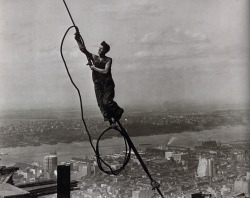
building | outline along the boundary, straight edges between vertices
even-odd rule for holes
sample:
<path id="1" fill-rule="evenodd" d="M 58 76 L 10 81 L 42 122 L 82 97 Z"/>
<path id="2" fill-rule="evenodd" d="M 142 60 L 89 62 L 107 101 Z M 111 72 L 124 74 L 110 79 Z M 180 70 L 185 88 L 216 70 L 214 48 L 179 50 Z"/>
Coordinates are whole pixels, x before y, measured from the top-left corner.
<path id="1" fill-rule="evenodd" d="M 55 155 L 47 155 L 49 156 L 44 156 L 43 165 L 44 171 L 48 172 L 48 173 L 52 174 L 56 171 L 54 170 L 57 170 L 57 156 Z"/>
<path id="2" fill-rule="evenodd" d="M 185 153 L 173 153 L 172 155 L 173 159 L 177 162 L 181 162 L 183 160 L 187 160 L 189 156 L 189 154 Z"/>
<path id="3" fill-rule="evenodd" d="M 72 159 L 71 157 L 71 162 L 70 162 L 72 169 L 71 167 L 71 171 L 77 171 L 77 179 L 80 179 L 85 176 L 95 175 L 96 171 L 94 163 L 94 161 L 84 158 L 77 158 L 73 157 Z"/>
<path id="4" fill-rule="evenodd" d="M 0 184 L 0 197 L 3 198 L 26 198 L 30 197 L 30 193 L 27 191 L 19 188 L 7 183 L 3 184 Z"/>
<path id="5" fill-rule="evenodd" d="M 250 180 L 250 172 L 247 172 L 246 179 L 246 180 Z"/>
<path id="6" fill-rule="evenodd" d="M 243 149 L 234 149 L 232 155 L 233 158 L 238 161 L 242 161 L 246 160 L 247 156 L 247 151 Z"/>
<path id="7" fill-rule="evenodd" d="M 139 151 L 141 151 L 145 152 L 147 148 L 151 147 L 151 144 L 139 144 Z"/>
<path id="8" fill-rule="evenodd" d="M 167 145 L 166 147 L 165 145 L 166 150 L 171 151 L 176 151 L 188 153 L 190 152 L 190 148 L 178 146 Z"/>
<path id="9" fill-rule="evenodd" d="M 202 158 L 200 155 L 199 160 L 199 162 L 197 170 L 197 173 L 198 177 L 210 176 L 211 177 L 213 176 L 215 171 L 213 159 Z"/>
<path id="10" fill-rule="evenodd" d="M 220 142 L 218 145 L 216 141 L 198 141 L 198 143 L 197 147 L 208 148 L 212 149 L 210 148 L 216 148 L 221 146 Z"/>
<path id="11" fill-rule="evenodd" d="M 145 189 L 143 190 L 136 190 L 132 191 L 132 198 L 152 198 L 154 193 L 153 192 L 152 190 Z"/>
<path id="12" fill-rule="evenodd" d="M 179 153 L 169 152 L 171 151 L 166 151 L 165 154 L 165 159 L 170 160 L 171 157 L 175 160 L 173 161 L 180 162 L 183 160 L 187 160 L 189 158 L 189 154 L 187 153 L 182 153 L 184 152 Z"/>
<path id="13" fill-rule="evenodd" d="M 165 159 L 170 160 L 171 156 L 172 158 L 173 153 L 174 152 L 165 152 Z"/>
<path id="14" fill-rule="evenodd" d="M 13 178 L 13 174 L 20 168 L 16 167 L 10 167 L 0 166 L 0 197 L 3 198 L 25 198 L 30 197 L 30 192 L 27 191 L 14 186 Z"/>
<path id="15" fill-rule="evenodd" d="M 81 179 L 83 177 L 92 175 L 91 174 L 91 169 L 89 164 L 86 164 L 83 163 L 79 164 L 78 179 Z"/>
<path id="16" fill-rule="evenodd" d="M 220 189 L 220 194 L 222 198 L 226 197 L 230 197 L 231 190 L 228 186 L 227 188 L 226 185 L 222 185 L 224 186 Z"/>
<path id="17" fill-rule="evenodd" d="M 240 179 L 236 179 L 234 183 L 233 191 L 237 193 L 241 193 L 250 194 L 250 180 Z"/>

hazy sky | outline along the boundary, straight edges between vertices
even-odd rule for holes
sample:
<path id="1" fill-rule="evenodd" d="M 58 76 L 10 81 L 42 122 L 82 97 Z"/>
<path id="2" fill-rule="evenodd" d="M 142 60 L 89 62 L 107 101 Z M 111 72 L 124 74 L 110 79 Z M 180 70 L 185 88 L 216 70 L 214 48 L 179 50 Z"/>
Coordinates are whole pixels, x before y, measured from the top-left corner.
<path id="1" fill-rule="evenodd" d="M 90 52 L 96 53 L 100 42 L 104 40 L 111 45 L 111 50 L 107 55 L 113 58 L 112 72 L 116 85 L 116 101 L 122 106 L 134 104 L 159 104 L 165 101 L 189 101 L 205 103 L 209 102 L 232 103 L 241 103 L 247 101 L 249 93 L 249 30 L 249 0 L 116 0 L 68 0 L 67 3 L 73 17 Z M 0 0 L 0 94 L 0 109 L 19 108 L 75 107 L 79 106 L 77 93 L 70 82 L 60 56 L 60 46 L 61 40 L 67 28 L 72 25 L 62 0 Z M 96 103 L 90 69 L 86 65 L 85 56 L 80 52 L 74 39 L 74 30 L 72 30 L 66 39 L 64 47 L 64 53 L 74 81 L 80 88 L 85 105 L 96 105 Z"/>

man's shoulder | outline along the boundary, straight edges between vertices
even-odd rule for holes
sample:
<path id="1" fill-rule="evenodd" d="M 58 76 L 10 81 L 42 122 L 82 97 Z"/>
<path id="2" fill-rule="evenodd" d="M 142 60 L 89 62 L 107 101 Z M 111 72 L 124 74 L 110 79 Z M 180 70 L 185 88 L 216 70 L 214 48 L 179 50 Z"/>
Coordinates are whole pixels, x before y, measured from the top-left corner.
<path id="1" fill-rule="evenodd" d="M 111 60 L 112 62 L 112 58 L 110 57 L 105 56 L 105 58 L 102 58 L 102 60 L 105 60 L 107 62 Z M 93 54 L 92 55 L 94 59 L 99 59 L 100 61 L 100 58 L 101 60 L 100 56 Z"/>
<path id="2" fill-rule="evenodd" d="M 111 57 L 107 57 L 106 55 L 106 60 L 109 61 L 111 60 L 112 62 L 112 58 Z"/>

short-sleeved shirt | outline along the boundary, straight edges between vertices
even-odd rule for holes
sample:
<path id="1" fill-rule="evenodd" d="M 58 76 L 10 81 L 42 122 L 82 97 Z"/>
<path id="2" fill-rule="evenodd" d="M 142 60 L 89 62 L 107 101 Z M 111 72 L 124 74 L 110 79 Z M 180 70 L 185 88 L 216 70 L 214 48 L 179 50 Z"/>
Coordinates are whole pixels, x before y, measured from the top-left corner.
<path id="1" fill-rule="evenodd" d="M 111 71 L 111 66 L 107 74 L 103 74 L 94 70 L 92 70 L 92 78 L 94 83 L 97 82 L 106 82 L 111 80 L 112 81 L 113 81 Z M 107 57 L 100 59 L 100 57 L 96 55 L 92 54 L 93 60 L 93 62 L 95 66 L 96 67 L 100 69 L 105 69 L 105 67 L 106 63 L 110 60 L 112 60 L 111 58 Z"/>

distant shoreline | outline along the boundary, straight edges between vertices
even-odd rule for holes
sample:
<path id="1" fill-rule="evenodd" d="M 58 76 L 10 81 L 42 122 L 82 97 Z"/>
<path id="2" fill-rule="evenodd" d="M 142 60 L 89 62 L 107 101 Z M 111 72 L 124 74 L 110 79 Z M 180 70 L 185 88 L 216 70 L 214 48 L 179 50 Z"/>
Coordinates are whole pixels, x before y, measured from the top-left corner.
<path id="1" fill-rule="evenodd" d="M 149 144 L 152 146 L 167 145 L 171 139 L 175 139 L 170 145 L 180 146 L 185 147 L 194 147 L 198 141 L 207 141 L 211 140 L 223 143 L 229 143 L 236 144 L 242 142 L 250 144 L 249 127 L 245 126 L 236 126 L 232 127 L 222 127 L 218 129 L 206 130 L 199 132 L 187 131 L 180 133 L 174 133 L 155 135 L 134 137 L 130 137 L 137 148 L 141 144 Z M 56 152 L 60 162 L 65 161 L 69 161 L 71 157 L 75 157 L 94 156 L 94 153 L 88 141 L 78 141 L 80 142 L 64 143 L 58 143 L 53 145 L 43 144 L 39 146 L 27 146 L 23 147 L 7 148 L 0 148 L 0 153 L 7 153 L 9 154 L 1 157 L 0 164 L 8 164 L 18 162 L 27 162 L 36 161 L 42 163 L 43 156 L 47 155 L 52 152 Z M 102 154 L 114 153 L 118 153 L 124 150 L 124 142 L 123 138 L 115 136 L 110 139 L 106 139 L 102 140 L 100 150 Z M 94 143 L 95 146 L 95 140 Z"/>
<path id="2" fill-rule="evenodd" d="M 41 142 L 37 142 L 27 143 L 19 145 L 8 147 L 0 147 L 0 149 L 13 148 L 23 148 L 28 146 L 32 146 L 37 147 L 44 145 L 51 145 L 51 146 L 59 144 L 69 144 L 83 142 L 89 142 L 89 139 L 87 134 L 83 134 L 82 138 L 81 139 L 73 140 L 63 140 L 61 141 L 51 140 L 51 142 L 44 142 L 46 141 Z M 136 138 L 153 136 L 162 135 L 176 134 L 187 133 L 201 133 L 205 131 L 219 130 L 222 128 L 241 127 L 245 127 L 249 129 L 249 137 L 250 135 L 250 126 L 242 125 L 232 126 L 224 125 L 226 126 L 222 126 L 211 128 L 198 131 L 177 131 L 173 132 L 173 131 L 165 133 L 155 133 L 141 134 L 135 135 L 137 134 L 130 134 L 133 132 L 128 133 L 131 138 Z M 108 137 L 104 135 L 101 140 L 101 141 L 110 140 L 112 139 L 120 136 L 117 131 L 112 134 L 116 133 L 117 135 L 108 136 Z M 92 136 L 92 142 L 96 142 L 99 136 L 100 135 L 96 136 Z M 242 140 L 237 140 L 233 142 L 245 142 Z"/>
<path id="3" fill-rule="evenodd" d="M 66 109 L 57 109 L 50 108 L 46 109 L 34 109 L 12 110 L 0 110 L 0 120 L 24 120 L 26 119 L 34 120 L 65 119 L 81 119 L 81 113 L 80 108 Z M 128 106 L 125 111 L 126 116 L 137 114 L 147 114 L 156 113 L 163 114 L 161 113 L 176 114 L 188 114 L 195 113 L 193 114 L 202 113 L 209 113 L 219 111 L 250 111 L 250 107 L 247 106 L 235 108 L 231 108 L 234 106 L 226 105 L 226 107 L 216 108 L 202 108 L 189 110 L 180 108 L 173 109 L 159 108 L 161 107 L 156 108 L 144 107 L 133 108 Z M 84 118 L 90 118 L 94 117 L 97 118 L 103 118 L 97 106 L 86 107 L 85 105 L 84 110 Z"/>
<path id="4" fill-rule="evenodd" d="M 230 127 L 244 125 L 248 126 L 249 112 L 248 110 L 228 110 L 224 111 L 219 111 L 195 113 L 179 113 L 159 112 L 141 112 L 125 114 L 121 121 L 122 124 L 127 131 L 130 137 L 135 137 L 181 133 L 189 131 L 196 132 L 201 132 L 205 130 L 218 130 L 222 127 Z M 71 113 L 67 114 L 63 113 L 60 118 L 55 119 L 47 118 L 39 118 L 28 119 L 24 117 L 17 119 L 10 119 L 0 120 L 0 148 L 20 147 L 24 147 L 29 145 L 38 146 L 42 144 L 54 145 L 58 143 L 69 143 L 85 141 L 90 141 L 80 117 L 74 118 Z M 110 126 L 107 122 L 103 122 L 103 118 L 98 114 L 100 116 L 87 117 L 85 120 L 92 139 L 98 139 L 100 134 Z M 119 135 L 117 131 L 109 130 L 101 139 L 110 139 Z"/>

